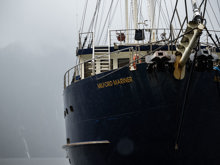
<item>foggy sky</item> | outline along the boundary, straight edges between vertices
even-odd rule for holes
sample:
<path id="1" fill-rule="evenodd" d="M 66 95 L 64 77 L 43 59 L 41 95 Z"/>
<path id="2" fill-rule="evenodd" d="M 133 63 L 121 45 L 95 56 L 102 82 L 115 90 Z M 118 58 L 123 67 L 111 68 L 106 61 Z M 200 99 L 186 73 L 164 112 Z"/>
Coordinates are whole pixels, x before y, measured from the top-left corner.
<path id="1" fill-rule="evenodd" d="M 63 112 L 64 111 L 62 94 L 63 92 L 63 76 L 66 70 L 75 65 L 75 49 L 78 37 L 77 34 L 80 24 L 81 15 L 77 13 L 82 13 L 84 3 L 77 0 L 0 0 L 0 158 L 25 157 L 23 158 L 34 157 L 65 157 L 65 151 L 61 149 L 62 145 L 66 142 L 65 137 L 65 130 Z M 87 13 L 93 13 L 89 7 Z M 86 21 L 86 25 L 90 24 Z"/>
<path id="2" fill-rule="evenodd" d="M 26 158 L 43 157 L 65 157 L 65 151 L 61 148 L 65 143 L 65 130 L 63 112 L 63 100 L 62 96 L 63 90 L 63 73 L 75 63 L 74 55 L 75 51 L 76 35 L 76 31 L 78 24 L 76 20 L 77 17 L 74 10 L 77 4 L 77 0 L 0 0 L 0 158 L 9 158 L 22 157 Z"/>

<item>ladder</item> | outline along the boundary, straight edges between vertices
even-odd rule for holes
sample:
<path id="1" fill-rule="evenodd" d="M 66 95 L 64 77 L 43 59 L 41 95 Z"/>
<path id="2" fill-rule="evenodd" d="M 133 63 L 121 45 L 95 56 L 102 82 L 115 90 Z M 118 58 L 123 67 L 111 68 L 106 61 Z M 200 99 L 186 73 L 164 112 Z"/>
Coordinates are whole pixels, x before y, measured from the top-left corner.
<path id="1" fill-rule="evenodd" d="M 111 70 L 110 69 L 110 56 L 109 47 L 107 46 L 96 46 L 94 49 L 94 55 L 95 59 L 94 63 L 95 67 L 95 74 L 97 74 Z"/>

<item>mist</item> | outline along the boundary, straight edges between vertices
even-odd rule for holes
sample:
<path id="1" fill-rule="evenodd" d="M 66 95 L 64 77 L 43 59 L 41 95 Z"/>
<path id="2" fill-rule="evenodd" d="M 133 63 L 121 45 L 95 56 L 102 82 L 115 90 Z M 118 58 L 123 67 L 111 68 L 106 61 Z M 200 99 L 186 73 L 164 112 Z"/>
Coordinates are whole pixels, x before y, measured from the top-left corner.
<path id="1" fill-rule="evenodd" d="M 54 164 L 67 163 L 65 158 L 66 154 L 62 147 L 66 143 L 65 136 L 65 123 L 63 115 L 63 100 L 62 96 L 63 90 L 63 76 L 65 71 L 75 64 L 75 55 L 76 33 L 78 26 L 76 13 L 74 9 L 77 4 L 76 0 L 1 0 L 0 3 L 0 164 L 19 164 L 19 160 L 29 160 L 27 164 L 33 164 L 39 161 L 39 157 L 49 165 L 50 159 Z"/>
<path id="2" fill-rule="evenodd" d="M 48 164 L 67 164 L 66 154 L 62 147 L 66 142 L 65 138 L 65 128 L 63 100 L 63 76 L 65 72 L 75 64 L 75 47 L 77 46 L 78 32 L 80 25 L 84 4 L 85 3 L 77 0 L 0 0 L 0 165 L 27 164 Z M 89 26 L 93 11 L 91 5 L 95 5 L 96 0 L 90 1 L 87 13 L 89 18 L 84 27 Z M 115 14 L 118 18 L 116 22 L 122 21 L 123 10 Z M 118 24 L 113 22 L 111 28 L 116 28 Z M 120 0 L 119 7 L 123 6 L 122 0 Z M 85 27 L 84 31 L 88 31 Z M 212 16 L 210 11 L 210 18 Z M 111 2 L 109 1 L 104 4 Z"/>

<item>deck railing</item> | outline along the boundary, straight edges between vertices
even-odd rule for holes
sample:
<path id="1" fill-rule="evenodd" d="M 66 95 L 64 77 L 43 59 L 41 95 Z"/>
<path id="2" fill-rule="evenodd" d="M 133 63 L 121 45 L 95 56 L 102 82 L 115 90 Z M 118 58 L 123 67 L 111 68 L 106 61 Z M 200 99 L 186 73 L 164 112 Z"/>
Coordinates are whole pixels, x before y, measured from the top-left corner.
<path id="1" fill-rule="evenodd" d="M 84 78 L 85 77 L 81 75 L 83 74 L 82 72 L 82 66 L 83 68 L 86 63 L 92 64 L 92 68 L 91 69 L 93 68 L 93 65 L 95 65 L 94 61 L 99 58 L 103 58 L 101 57 L 104 56 L 109 55 L 109 53 L 107 53 L 103 55 L 95 58 L 93 60 L 92 58 L 81 63 L 80 63 L 73 67 L 67 70 L 64 75 L 64 89 L 71 84 L 72 81 L 78 81 Z M 132 51 L 132 55 L 134 50 L 134 48 L 133 47 L 129 47 L 127 48 L 121 49 L 110 53 L 112 54 L 117 53 L 128 50 Z M 92 74 L 91 75 L 92 77 Z"/>

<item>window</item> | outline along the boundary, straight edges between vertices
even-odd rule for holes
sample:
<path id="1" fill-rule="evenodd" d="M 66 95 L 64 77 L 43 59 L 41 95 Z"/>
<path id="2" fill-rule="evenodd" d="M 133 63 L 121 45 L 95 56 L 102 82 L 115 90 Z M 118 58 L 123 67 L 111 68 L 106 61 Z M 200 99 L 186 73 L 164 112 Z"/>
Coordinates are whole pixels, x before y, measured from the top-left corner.
<path id="1" fill-rule="evenodd" d="M 91 76 L 92 70 L 91 69 L 92 67 L 91 63 L 86 62 L 85 64 L 84 62 L 84 76 L 85 78 Z"/>
<path id="2" fill-rule="evenodd" d="M 120 58 L 122 59 L 118 59 L 118 68 L 122 67 L 128 64 L 129 64 L 129 58 Z"/>

